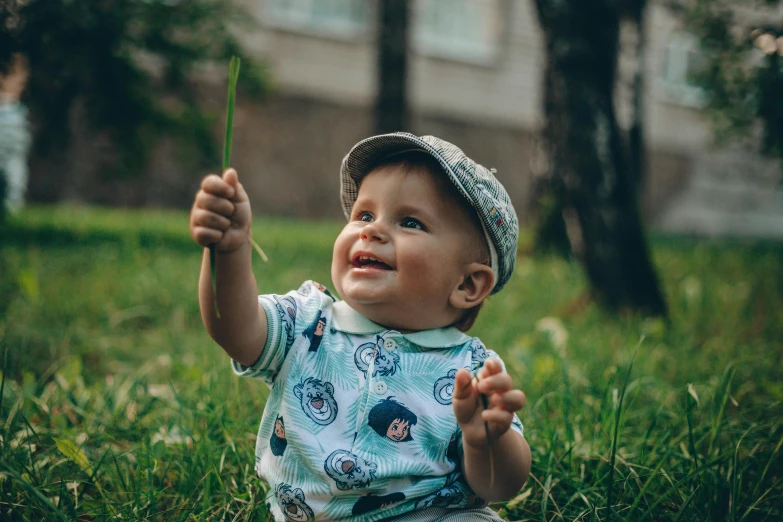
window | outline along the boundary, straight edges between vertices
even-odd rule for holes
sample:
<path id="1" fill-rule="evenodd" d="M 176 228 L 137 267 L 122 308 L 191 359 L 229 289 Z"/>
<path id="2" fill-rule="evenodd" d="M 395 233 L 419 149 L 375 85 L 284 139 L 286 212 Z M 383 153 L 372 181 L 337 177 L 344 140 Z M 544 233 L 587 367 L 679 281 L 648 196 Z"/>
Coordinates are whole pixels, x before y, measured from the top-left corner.
<path id="1" fill-rule="evenodd" d="M 269 22 L 275 26 L 306 31 L 310 33 L 349 38 L 365 32 L 368 26 L 369 14 L 369 3 L 364 0 L 267 0 L 266 17 Z"/>
<path id="2" fill-rule="evenodd" d="M 693 75 L 700 65 L 700 48 L 697 39 L 691 33 L 678 32 L 671 35 L 665 48 L 661 66 L 659 80 L 663 91 L 667 97 L 683 105 L 694 107 L 700 107 L 704 105 L 705 99 L 705 92 L 693 82 Z"/>
<path id="3" fill-rule="evenodd" d="M 419 0 L 414 3 L 413 30 L 413 42 L 415 47 L 421 54 L 475 63 L 487 63 L 495 60 L 498 53 L 503 24 L 502 21 L 500 0 Z"/>

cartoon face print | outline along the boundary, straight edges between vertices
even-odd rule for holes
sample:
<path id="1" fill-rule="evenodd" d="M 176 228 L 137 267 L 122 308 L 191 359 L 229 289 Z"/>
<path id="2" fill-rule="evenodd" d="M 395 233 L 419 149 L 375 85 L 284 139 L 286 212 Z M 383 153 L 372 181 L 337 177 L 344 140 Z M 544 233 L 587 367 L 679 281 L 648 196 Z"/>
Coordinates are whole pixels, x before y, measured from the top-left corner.
<path id="1" fill-rule="evenodd" d="M 397 492 L 386 495 L 379 496 L 371 494 L 361 497 L 357 501 L 352 510 L 352 515 L 358 515 L 382 508 L 405 499 L 405 495 L 401 492 Z"/>
<path id="2" fill-rule="evenodd" d="M 324 464 L 324 470 L 336 483 L 339 490 L 348 490 L 354 488 L 360 488 L 369 485 L 374 478 L 378 466 L 373 462 L 365 460 L 350 452 L 345 450 L 337 450 L 328 456 Z"/>
<path id="3" fill-rule="evenodd" d="M 434 397 L 437 402 L 444 405 L 450 405 L 452 402 L 452 398 L 454 390 L 455 378 L 457 371 L 456 369 L 452 369 L 445 376 L 438 379 L 434 385 Z"/>
<path id="4" fill-rule="evenodd" d="M 372 375 L 374 377 L 378 375 L 385 376 L 389 376 L 395 374 L 399 365 L 400 358 L 397 352 L 385 350 L 382 336 L 377 336 L 375 343 L 371 342 L 365 343 L 361 345 L 356 349 L 354 357 L 355 363 L 358 369 L 364 373 L 366 377 L 371 362 L 374 360 L 374 367 Z"/>
<path id="5" fill-rule="evenodd" d="M 417 424 L 417 416 L 401 403 L 395 401 L 393 397 L 386 398 L 388 399 L 383 399 L 371 409 L 368 418 L 368 423 L 376 433 L 395 442 L 403 442 L 413 440 L 410 431 L 413 425 Z"/>
<path id="6" fill-rule="evenodd" d="M 274 434 L 279 437 L 285 439 L 285 430 L 284 421 L 282 416 L 278 416 L 275 423 L 274 430 Z"/>
<path id="7" fill-rule="evenodd" d="M 323 382 L 315 378 L 311 377 L 293 387 L 296 397 L 300 400 L 300 405 L 305 414 L 316 423 L 320 425 L 327 425 L 334 421 L 338 412 L 338 406 L 334 396 L 334 389 L 332 384 L 328 382 Z"/>
<path id="8" fill-rule="evenodd" d="M 489 356 L 488 352 L 483 344 L 477 339 L 472 339 L 470 346 L 472 354 L 470 371 L 473 373 L 479 368 L 483 366 L 484 362 Z"/>
<path id="9" fill-rule="evenodd" d="M 305 502 L 305 496 L 303 492 L 300 488 L 293 489 L 290 485 L 281 482 L 276 489 L 276 500 L 287 521 L 292 522 L 304 522 L 314 518 L 314 512 Z"/>
<path id="10" fill-rule="evenodd" d="M 293 341 L 295 322 L 297 311 L 297 305 L 293 297 L 285 296 L 281 298 L 275 297 L 275 301 L 281 321 L 282 321 L 287 338 L 287 344 L 290 345 Z"/>
<path id="11" fill-rule="evenodd" d="M 282 416 L 277 416 L 275 423 L 273 432 L 270 438 L 270 449 L 274 456 L 282 456 L 287 446 L 284 421 Z"/>
<path id="12" fill-rule="evenodd" d="M 387 431 L 386 437 L 394 441 L 399 442 L 405 440 L 409 440 L 413 438 L 409 436 L 409 427 L 410 427 L 408 422 L 400 419 L 395 419 L 390 425 Z"/>
<path id="13" fill-rule="evenodd" d="M 322 315 L 322 311 L 319 309 L 314 320 L 302 333 L 303 336 L 309 340 L 309 352 L 317 352 L 322 339 L 326 324 L 326 320 Z"/>

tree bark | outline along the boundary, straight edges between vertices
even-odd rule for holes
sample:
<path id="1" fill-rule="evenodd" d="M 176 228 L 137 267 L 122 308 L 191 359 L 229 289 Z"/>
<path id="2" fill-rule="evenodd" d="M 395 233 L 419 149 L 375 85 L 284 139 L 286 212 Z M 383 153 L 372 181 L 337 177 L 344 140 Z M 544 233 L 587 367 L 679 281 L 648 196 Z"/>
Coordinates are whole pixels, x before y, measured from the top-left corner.
<path id="1" fill-rule="evenodd" d="M 632 91 L 632 122 L 628 133 L 629 147 L 629 160 L 632 174 L 634 187 L 637 193 L 643 185 L 646 174 L 646 158 L 644 128 L 645 115 L 644 108 L 644 97 L 647 37 L 645 19 L 647 0 L 633 0 L 630 17 L 636 28 L 636 34 L 637 38 L 635 47 L 636 67 L 633 78 Z"/>
<path id="2" fill-rule="evenodd" d="M 407 91 L 408 50 L 409 0 L 380 0 L 378 7 L 377 74 L 378 85 L 375 112 L 375 129 L 377 134 L 408 130 Z"/>
<path id="3" fill-rule="evenodd" d="M 635 177 L 624 138 L 616 119 L 613 102 L 619 48 L 620 8 L 615 0 L 536 0 L 537 11 L 544 36 L 548 60 L 545 74 L 544 107 L 546 122 L 544 130 L 550 161 L 550 188 L 562 210 L 573 252 L 583 262 L 594 296 L 609 309 L 630 309 L 657 315 L 666 315 L 666 307 L 648 251 L 639 209 Z"/>

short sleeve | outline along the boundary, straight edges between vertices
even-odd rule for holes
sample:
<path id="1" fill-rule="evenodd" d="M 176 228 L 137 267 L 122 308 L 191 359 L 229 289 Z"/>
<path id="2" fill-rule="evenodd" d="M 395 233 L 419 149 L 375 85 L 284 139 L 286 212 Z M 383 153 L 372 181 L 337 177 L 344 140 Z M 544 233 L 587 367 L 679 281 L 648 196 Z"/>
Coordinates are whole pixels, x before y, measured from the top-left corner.
<path id="1" fill-rule="evenodd" d="M 232 369 L 237 376 L 259 378 L 271 386 L 287 357 L 291 355 L 301 343 L 297 343 L 298 340 L 304 340 L 315 331 L 319 321 L 323 322 L 321 329 L 325 329 L 331 315 L 332 296 L 324 286 L 312 281 L 306 281 L 298 289 L 283 295 L 272 294 L 260 295 L 258 301 L 266 315 L 268 326 L 267 340 L 260 357 L 253 365 L 247 366 L 232 360 Z"/>

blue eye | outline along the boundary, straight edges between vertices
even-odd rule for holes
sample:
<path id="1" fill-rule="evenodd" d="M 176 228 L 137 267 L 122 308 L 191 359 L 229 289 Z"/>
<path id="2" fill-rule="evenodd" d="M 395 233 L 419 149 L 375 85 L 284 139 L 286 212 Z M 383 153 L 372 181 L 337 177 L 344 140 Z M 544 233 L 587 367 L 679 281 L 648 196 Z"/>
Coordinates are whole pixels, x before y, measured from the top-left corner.
<path id="1" fill-rule="evenodd" d="M 372 215 L 366 212 L 361 212 L 358 216 L 358 220 L 361 221 L 367 222 L 371 222 L 374 220 L 373 219 Z"/>
<path id="2" fill-rule="evenodd" d="M 424 228 L 423 224 L 418 220 L 414 218 L 409 217 L 402 219 L 401 226 L 405 228 L 412 228 L 416 229 L 423 230 Z"/>

